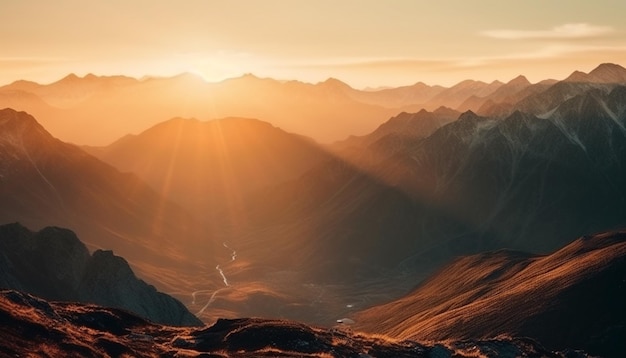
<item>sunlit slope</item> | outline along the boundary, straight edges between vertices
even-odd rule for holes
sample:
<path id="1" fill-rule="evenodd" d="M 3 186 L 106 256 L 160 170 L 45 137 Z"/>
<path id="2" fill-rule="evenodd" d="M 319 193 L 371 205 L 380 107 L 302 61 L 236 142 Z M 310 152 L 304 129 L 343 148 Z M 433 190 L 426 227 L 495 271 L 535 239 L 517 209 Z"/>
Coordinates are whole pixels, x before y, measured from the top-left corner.
<path id="1" fill-rule="evenodd" d="M 459 258 L 420 285 L 413 292 L 398 300 L 363 311 L 356 318 L 356 328 L 404 339 L 456 339 L 494 337 L 502 334 L 536 338 L 552 350 L 561 347 L 579 348 L 604 356 L 622 356 L 626 350 L 623 340 L 626 315 L 624 304 L 626 297 L 626 235 L 621 232 L 600 234 L 581 238 L 550 255 L 539 256 L 518 252 L 503 250 Z"/>
<path id="2" fill-rule="evenodd" d="M 288 133 L 267 123 L 258 120 L 241 118 L 228 118 L 203 122 L 193 119 L 176 118 L 159 124 L 135 136 L 127 136 L 106 147 L 98 148 L 87 148 L 92 154 L 122 171 L 135 173 L 163 195 L 172 199 L 200 218 L 205 220 L 217 211 L 233 208 L 241 204 L 244 197 L 253 191 L 268 186 L 272 186 L 297 177 L 326 160 L 331 159 L 329 155 L 311 139 Z"/>
<path id="3" fill-rule="evenodd" d="M 189 214 L 160 195 L 132 174 L 123 174 L 72 145 L 64 143 L 53 137 L 27 113 L 6 109 L 0 111 L 0 201 L 0 223 L 19 222 L 35 229 L 50 225 L 67 227 L 75 231 L 91 248 L 113 249 L 115 253 L 126 256 L 142 276 L 154 277 L 151 281 L 169 292 L 180 289 L 191 290 L 185 276 L 191 272 L 197 274 L 196 262 L 211 261 L 211 240 L 205 225 L 197 222 Z M 179 270 L 181 274 L 177 277 L 172 273 Z"/>

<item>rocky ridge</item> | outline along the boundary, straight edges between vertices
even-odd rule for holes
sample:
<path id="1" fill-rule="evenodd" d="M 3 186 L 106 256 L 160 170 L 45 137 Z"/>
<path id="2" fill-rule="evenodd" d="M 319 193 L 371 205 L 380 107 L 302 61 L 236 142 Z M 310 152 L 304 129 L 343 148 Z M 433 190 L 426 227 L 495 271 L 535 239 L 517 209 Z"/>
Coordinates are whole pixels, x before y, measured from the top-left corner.
<path id="1" fill-rule="evenodd" d="M 26 291 L 51 300 L 73 301 L 91 303 L 128 310 L 157 323 L 184 326 L 203 324 L 177 300 L 163 293 L 157 291 L 154 287 L 137 278 L 125 260 L 109 251 L 97 250 L 91 255 L 84 244 L 70 230 L 53 227 L 48 227 L 35 233 L 18 224 L 0 225 L 0 288 Z"/>

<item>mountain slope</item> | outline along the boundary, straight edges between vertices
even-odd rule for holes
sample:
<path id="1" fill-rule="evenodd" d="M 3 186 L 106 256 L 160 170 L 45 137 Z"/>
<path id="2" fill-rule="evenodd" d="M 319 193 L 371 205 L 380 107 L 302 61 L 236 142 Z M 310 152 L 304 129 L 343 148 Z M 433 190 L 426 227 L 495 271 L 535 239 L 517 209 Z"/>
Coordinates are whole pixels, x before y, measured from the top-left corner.
<path id="1" fill-rule="evenodd" d="M 509 251 L 499 251 L 461 258 L 441 270 L 408 295 L 398 300 L 363 311 L 356 317 L 357 329 L 380 332 L 402 339 L 457 339 L 491 337 L 503 334 L 529 336 L 539 340 L 552 350 L 566 347 L 584 349 L 593 354 L 616 357 L 623 356 L 626 351 L 622 338 L 625 334 L 626 314 L 623 303 L 626 299 L 626 233 L 600 234 L 581 238 L 553 254 L 541 256 Z"/>
<path id="2" fill-rule="evenodd" d="M 330 158 L 323 149 L 310 139 L 288 133 L 267 123 L 258 120 L 241 118 L 228 118 L 204 122 L 193 119 L 176 118 L 159 124 L 138 135 L 125 137 L 107 147 L 86 149 L 95 156 L 121 170 L 135 173 L 157 190 L 167 195 L 188 210 L 203 218 L 218 210 L 234 206 L 252 191 L 298 177 L 307 170 Z"/>
<path id="3" fill-rule="evenodd" d="M 38 228 L 49 226 L 67 227 L 76 232 L 91 249 L 100 248 L 112 249 L 125 256 L 142 277 L 151 277 L 150 281 L 167 291 L 190 290 L 187 274 L 197 271 L 202 259 L 213 264 L 210 237 L 205 225 L 199 223 L 184 211 L 156 193 L 135 176 L 121 173 L 72 145 L 61 142 L 53 137 L 30 115 L 9 109 L 0 110 L 0 218 L 0 223 L 19 222 L 29 227 Z M 171 274 L 172 270 L 178 271 L 178 277 Z"/>
<path id="4" fill-rule="evenodd" d="M 0 225 L 0 247 L 3 258 L 0 269 L 0 288 L 22 290 L 52 300 L 75 301 L 94 303 L 127 310 L 158 323 L 172 325 L 201 325 L 200 321 L 194 316 L 178 301 L 158 291 L 136 277 L 126 261 L 108 251 L 96 250 L 92 256 L 71 230 L 49 227 L 35 233 L 18 224 Z"/>
<path id="5" fill-rule="evenodd" d="M 409 113 L 403 112 L 380 125 L 376 130 L 364 136 L 353 136 L 343 141 L 335 143 L 333 147 L 337 149 L 355 147 L 367 147 L 381 140 L 386 137 L 400 140 L 403 138 L 407 138 L 413 141 L 427 137 L 444 125 L 457 119 L 461 113 L 445 107 L 441 107 L 432 112 L 427 111 L 423 109 L 416 113 Z"/>

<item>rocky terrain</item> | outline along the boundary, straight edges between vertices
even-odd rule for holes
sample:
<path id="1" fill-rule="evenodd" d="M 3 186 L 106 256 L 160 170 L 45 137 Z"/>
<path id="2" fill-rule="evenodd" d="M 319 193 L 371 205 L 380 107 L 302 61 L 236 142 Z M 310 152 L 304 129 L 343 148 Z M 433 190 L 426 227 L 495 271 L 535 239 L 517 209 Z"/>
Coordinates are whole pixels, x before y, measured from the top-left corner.
<path id="1" fill-rule="evenodd" d="M 400 358 L 405 357 L 475 357 L 481 355 L 492 357 L 520 357 L 582 358 L 589 356 L 580 351 L 551 352 L 531 339 L 502 337 L 495 339 L 421 343 L 388 339 L 379 335 L 367 335 L 349 332 L 343 329 L 322 329 L 288 321 L 251 319 L 218 320 L 214 325 L 203 328 L 178 328 L 153 324 L 124 311 L 74 303 L 49 302 L 31 295 L 9 290 L 1 290 L 0 298 L 0 354 L 4 356 L 28 356 L 51 357 L 66 356 L 99 357 L 126 356 L 141 357 L 358 357 Z"/>
<path id="2" fill-rule="evenodd" d="M 159 292 L 152 286 L 137 278 L 125 260 L 109 251 L 97 250 L 91 255 L 85 246 L 70 230 L 53 227 L 49 227 L 35 233 L 18 224 L 0 225 L 0 288 L 25 291 L 50 300 L 56 300 L 91 303 L 128 310 L 157 323 L 180 326 L 203 325 L 200 321 L 186 309 L 181 302 L 163 293 Z"/>

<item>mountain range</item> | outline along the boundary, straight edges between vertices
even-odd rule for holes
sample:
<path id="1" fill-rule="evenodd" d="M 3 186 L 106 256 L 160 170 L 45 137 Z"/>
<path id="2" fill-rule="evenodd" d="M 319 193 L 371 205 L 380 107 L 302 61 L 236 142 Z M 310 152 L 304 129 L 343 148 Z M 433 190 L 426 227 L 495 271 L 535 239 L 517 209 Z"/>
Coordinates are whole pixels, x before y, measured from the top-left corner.
<path id="1" fill-rule="evenodd" d="M 42 84 L 26 81 L 19 81 L 0 87 L 0 108 L 9 107 L 33 114 L 55 136 L 65 141 L 85 145 L 107 145 L 128 133 L 138 133 L 158 123 L 174 117 L 215 119 L 226 117 L 260 118 L 287 131 L 312 137 L 317 141 L 327 143 L 343 139 L 350 135 L 365 135 L 385 120 L 401 111 L 416 112 L 423 108 L 433 110 L 441 106 L 455 108 L 472 95 L 487 96 L 503 85 L 499 80 L 489 84 L 478 81 L 467 80 L 449 88 L 418 83 L 410 86 L 372 91 L 357 90 L 334 78 L 316 84 L 260 78 L 250 74 L 216 83 L 209 83 L 191 73 L 168 78 L 148 78 L 140 80 L 122 76 L 96 76 L 91 74 L 81 77 L 71 74 L 51 84 Z"/>
<path id="2" fill-rule="evenodd" d="M 612 340 L 621 323 L 582 315 L 585 325 L 554 319 L 555 324 L 576 326 L 562 341 L 539 327 L 541 322 L 568 315 L 583 306 L 576 299 L 584 286 L 597 290 L 603 309 L 620 311 L 610 297 L 622 294 L 603 284 L 605 270 L 621 272 L 619 235 L 591 236 L 588 249 L 581 241 L 543 258 L 581 236 L 624 228 L 626 221 L 626 68 L 604 63 L 589 73 L 575 73 L 563 81 L 548 80 L 533 84 L 521 76 L 507 83 L 466 81 L 450 88 L 418 84 L 401 88 L 360 92 L 334 79 L 313 85 L 246 76 L 211 85 L 192 75 L 138 80 L 123 77 L 71 76 L 49 86 L 20 81 L 0 89 L 0 100 L 41 111 L 44 126 L 67 141 L 73 134 L 61 134 L 63 125 L 81 120 L 92 137 L 72 142 L 97 144 L 96 135 L 107 135 L 112 145 L 78 147 L 55 138 L 29 114 L 11 109 L 0 110 L 0 222 L 19 222 L 35 230 L 47 226 L 66 227 L 76 232 L 91 250 L 106 249 L 123 256 L 140 277 L 180 300 L 204 321 L 249 316 L 295 319 L 328 327 L 342 317 L 357 317 L 357 325 L 374 332 L 374 322 L 385 321 L 384 333 L 414 339 L 416 329 L 423 329 L 425 339 L 488 337 L 502 333 L 535 336 L 551 350 L 577 348 L 571 344 L 589 332 L 580 327 L 597 322 L 608 330 L 583 342 L 587 350 L 615 356 L 615 352 L 598 350 L 604 340 L 621 353 L 621 346 Z M 500 309 L 474 318 L 469 307 L 460 317 L 486 321 L 463 331 L 450 305 L 500 307 L 505 290 L 519 301 L 535 302 L 537 321 L 512 320 L 505 330 L 490 329 Z M 421 313 L 439 308 L 414 303 L 414 293 L 433 282 L 442 293 L 450 286 L 450 296 L 433 293 L 446 308 L 437 321 L 417 321 Z M 537 294 L 519 289 L 539 278 L 536 286 L 557 278 L 549 297 L 566 302 L 558 312 Z M 601 263 L 582 273 L 568 267 L 572 262 L 583 268 L 593 259 Z M 557 271 L 544 276 L 530 269 L 544 264 Z M 499 271 L 495 281 L 478 278 L 486 271 Z M 593 256 L 561 255 L 569 250 L 594 252 Z M 407 310 L 394 311 L 398 297 L 402 301 Z M 597 274 L 597 286 L 586 286 L 592 274 Z M 387 302 L 390 306 L 357 312 Z M 434 272 L 438 275 L 413 289 Z M 415 321 L 404 313 L 417 311 Z M 507 280 L 520 274 L 524 280 Z M 74 125 L 76 133 L 88 133 Z"/>

